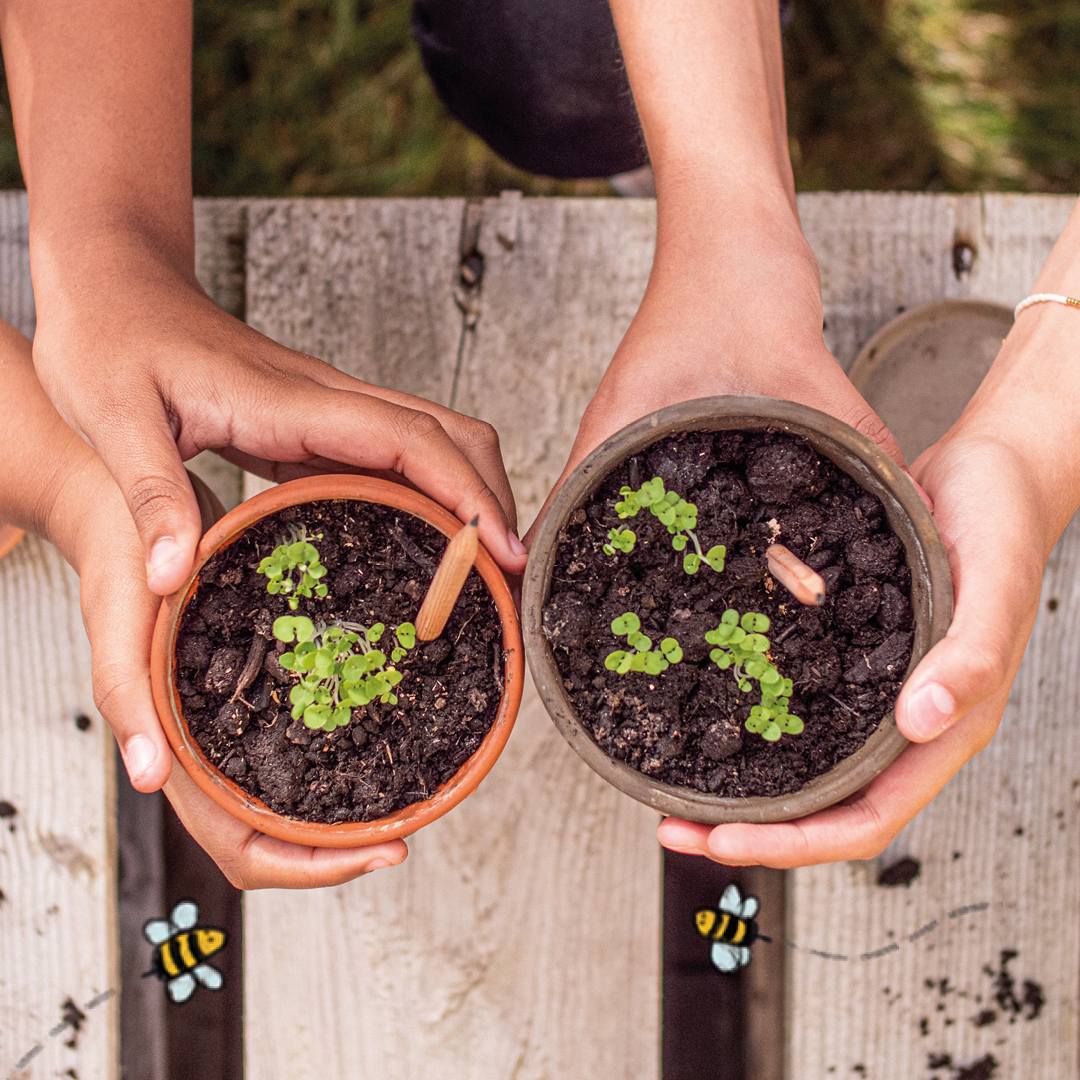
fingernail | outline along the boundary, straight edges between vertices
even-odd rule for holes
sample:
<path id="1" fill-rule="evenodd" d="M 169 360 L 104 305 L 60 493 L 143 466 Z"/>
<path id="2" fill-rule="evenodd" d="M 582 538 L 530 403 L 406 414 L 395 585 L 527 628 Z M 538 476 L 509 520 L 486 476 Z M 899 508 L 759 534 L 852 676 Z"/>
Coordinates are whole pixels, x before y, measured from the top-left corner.
<path id="1" fill-rule="evenodd" d="M 157 748 L 151 739 L 144 735 L 134 735 L 125 744 L 123 754 L 126 768 L 133 783 L 138 781 L 152 768 L 157 758 Z"/>
<path id="2" fill-rule="evenodd" d="M 953 696 L 947 689 L 936 683 L 929 683 L 915 692 L 907 702 L 906 711 L 909 731 L 921 738 L 929 740 L 939 735 L 949 726 L 956 707 Z"/>
<path id="3" fill-rule="evenodd" d="M 519 556 L 527 554 L 527 550 L 513 530 L 508 530 L 508 543 L 514 555 Z"/>
<path id="4" fill-rule="evenodd" d="M 171 567 L 181 556 L 180 547 L 174 538 L 166 536 L 156 541 L 152 549 L 148 567 L 148 578 L 152 585 L 154 580 L 168 573 Z"/>
<path id="5" fill-rule="evenodd" d="M 372 872 L 386 868 L 392 865 L 389 861 L 383 858 L 378 858 L 367 864 L 366 872 Z"/>

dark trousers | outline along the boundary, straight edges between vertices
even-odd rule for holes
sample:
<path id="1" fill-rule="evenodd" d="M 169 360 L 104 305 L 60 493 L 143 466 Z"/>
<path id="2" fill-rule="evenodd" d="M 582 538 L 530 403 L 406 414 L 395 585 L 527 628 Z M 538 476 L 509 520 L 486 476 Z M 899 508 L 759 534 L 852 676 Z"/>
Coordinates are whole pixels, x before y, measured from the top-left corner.
<path id="1" fill-rule="evenodd" d="M 648 161 L 607 0 L 415 0 L 411 25 L 429 75 L 450 112 L 510 163 L 529 172 L 564 179 L 604 177 L 637 169 Z M 781 14 L 785 20 L 790 0 L 781 0 Z"/>

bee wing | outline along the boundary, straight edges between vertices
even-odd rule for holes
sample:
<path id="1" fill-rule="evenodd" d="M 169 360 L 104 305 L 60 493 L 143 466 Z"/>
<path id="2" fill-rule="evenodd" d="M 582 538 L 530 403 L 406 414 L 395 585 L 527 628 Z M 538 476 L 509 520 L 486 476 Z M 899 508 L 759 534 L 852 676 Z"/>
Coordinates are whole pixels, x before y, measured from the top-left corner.
<path id="1" fill-rule="evenodd" d="M 172 1001 L 177 1004 L 183 1004 L 190 998 L 196 987 L 196 982 L 191 973 L 185 973 L 168 981 L 167 986 L 169 995 Z"/>
<path id="2" fill-rule="evenodd" d="M 193 969 L 193 974 L 203 986 L 210 990 L 218 990 L 222 989 L 224 981 L 222 973 L 210 964 L 203 963 L 197 966 Z"/>
<path id="3" fill-rule="evenodd" d="M 741 917 L 745 919 L 753 918 L 759 910 L 760 904 L 758 898 L 754 896 L 748 896 L 743 900 L 741 913 Z"/>
<path id="4" fill-rule="evenodd" d="M 188 900 L 177 903 L 170 914 L 170 922 L 180 931 L 194 927 L 198 918 L 198 905 L 193 901 Z"/>
<path id="5" fill-rule="evenodd" d="M 748 965 L 751 959 L 751 951 L 749 947 L 742 946 L 744 947 L 737 947 L 738 959 L 738 963 L 740 967 L 744 967 Z"/>
<path id="6" fill-rule="evenodd" d="M 723 942 L 716 942 L 712 947 L 710 955 L 714 965 L 723 973 L 735 973 L 740 965 L 739 948 Z"/>
<path id="7" fill-rule="evenodd" d="M 150 919 L 144 924 L 142 931 L 144 938 L 153 945 L 159 945 L 170 937 L 172 932 L 172 928 L 169 922 L 163 919 Z"/>
<path id="8" fill-rule="evenodd" d="M 730 883 L 725 889 L 719 902 L 719 909 L 739 917 L 742 909 L 742 901 L 740 891 L 738 887 L 735 883 Z"/>

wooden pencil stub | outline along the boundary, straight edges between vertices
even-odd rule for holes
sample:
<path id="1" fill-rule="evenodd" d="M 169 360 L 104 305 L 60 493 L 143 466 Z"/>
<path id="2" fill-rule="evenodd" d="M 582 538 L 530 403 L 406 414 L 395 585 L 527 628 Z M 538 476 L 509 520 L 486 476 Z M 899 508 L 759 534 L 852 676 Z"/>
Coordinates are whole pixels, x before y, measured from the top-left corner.
<path id="1" fill-rule="evenodd" d="M 769 572 L 804 605 L 819 606 L 825 601 L 825 583 L 821 576 L 782 544 L 772 544 L 766 552 Z"/>
<path id="2" fill-rule="evenodd" d="M 432 641 L 441 634 L 475 561 L 478 549 L 478 518 L 475 518 L 455 535 L 448 544 L 416 618 L 416 637 L 422 641 Z"/>

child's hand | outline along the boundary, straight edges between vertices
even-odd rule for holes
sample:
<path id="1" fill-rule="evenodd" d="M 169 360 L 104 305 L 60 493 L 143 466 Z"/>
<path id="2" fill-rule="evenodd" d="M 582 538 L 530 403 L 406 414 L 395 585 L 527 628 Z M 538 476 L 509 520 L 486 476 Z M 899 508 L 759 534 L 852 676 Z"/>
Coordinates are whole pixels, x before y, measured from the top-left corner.
<path id="1" fill-rule="evenodd" d="M 99 264 L 95 285 L 71 297 L 60 315 L 55 304 L 43 306 L 34 345 L 34 363 L 46 390 L 66 420 L 96 449 L 123 493 L 141 541 L 146 579 L 152 591 L 164 595 L 179 587 L 189 572 L 201 532 L 195 499 L 182 462 L 205 448 L 277 480 L 306 471 L 389 471 L 403 476 L 465 521 L 478 513 L 482 541 L 506 572 L 522 571 L 525 551 L 513 533 L 515 508 L 494 430 L 488 425 L 417 398 L 362 383 L 313 358 L 282 347 L 217 309 L 197 287 L 155 264 L 139 267 L 139 255 L 133 253 L 114 274 Z"/>
<path id="2" fill-rule="evenodd" d="M 905 685 L 897 703 L 897 726 L 914 743 L 863 791 L 842 803 L 793 822 L 766 825 L 732 824 L 710 827 L 669 818 L 661 824 L 658 835 L 663 846 L 734 865 L 759 864 L 781 868 L 876 856 L 970 758 L 988 744 L 998 726 L 1037 614 L 1045 562 L 1080 500 L 1080 436 L 1074 424 L 1056 426 L 1054 453 L 1046 451 L 1045 428 L 1062 403 L 1077 400 L 1080 378 L 1073 362 L 1076 314 L 1050 310 L 1016 324 L 990 374 L 958 423 L 914 464 L 913 471 L 934 502 L 936 521 L 949 555 L 955 594 L 955 615 L 947 636 L 926 655 Z"/>
<path id="3" fill-rule="evenodd" d="M 233 886 L 245 890 L 271 888 L 307 889 L 339 885 L 372 871 L 399 864 L 407 857 L 408 850 L 404 841 L 400 839 L 365 847 L 331 849 L 302 846 L 265 835 L 228 814 L 201 791 L 176 762 L 164 791 L 185 828 L 213 859 Z"/>
<path id="4" fill-rule="evenodd" d="M 273 839 L 238 821 L 211 801 L 176 763 L 157 717 L 150 686 L 150 646 L 161 600 L 146 587 L 140 546 L 122 496 L 101 463 L 91 454 L 85 467 L 63 487 L 52 518 L 58 529 L 62 519 L 79 523 L 70 547 L 72 561 L 80 573 L 83 615 L 92 650 L 95 703 L 118 739 L 133 786 L 140 791 L 153 791 L 162 786 L 186 828 L 237 888 L 312 888 L 339 884 L 375 869 L 401 862 L 408 853 L 403 840 L 368 847 L 328 850 L 307 847 Z"/>

